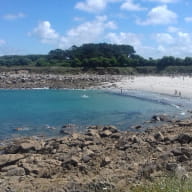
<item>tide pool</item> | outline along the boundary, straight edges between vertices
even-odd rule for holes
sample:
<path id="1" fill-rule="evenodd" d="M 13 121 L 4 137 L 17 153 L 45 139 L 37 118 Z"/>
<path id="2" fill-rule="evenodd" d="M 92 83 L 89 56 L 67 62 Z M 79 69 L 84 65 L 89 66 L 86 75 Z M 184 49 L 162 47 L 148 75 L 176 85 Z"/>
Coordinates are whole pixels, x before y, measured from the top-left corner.
<path id="1" fill-rule="evenodd" d="M 127 130 L 131 125 L 138 124 L 150 119 L 155 114 L 160 114 L 164 113 L 169 114 L 176 114 L 179 112 L 176 108 L 169 105 L 149 101 L 127 96 L 121 96 L 116 94 L 93 90 L 0 90 L 0 139 L 2 139 L 24 135 L 34 135 L 55 136 L 59 135 L 59 132 L 62 126 L 66 124 L 73 124 L 77 125 L 79 131 L 83 131 L 88 125 L 107 125 L 112 124 L 123 130 Z M 56 129 L 47 129 L 50 127 L 54 127 Z M 16 129 L 20 129 L 21 127 L 22 131 L 16 131 Z"/>

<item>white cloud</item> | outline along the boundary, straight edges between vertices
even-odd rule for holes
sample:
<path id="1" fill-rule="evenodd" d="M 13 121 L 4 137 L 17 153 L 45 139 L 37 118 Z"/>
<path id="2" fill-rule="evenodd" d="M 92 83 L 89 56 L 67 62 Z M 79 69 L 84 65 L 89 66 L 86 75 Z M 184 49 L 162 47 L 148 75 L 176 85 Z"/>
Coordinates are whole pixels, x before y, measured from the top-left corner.
<path id="1" fill-rule="evenodd" d="M 156 58 L 161 57 L 165 55 L 170 55 L 174 56 L 183 57 L 192 55 L 192 34 L 181 31 L 181 29 L 171 26 L 168 27 L 167 32 L 153 34 L 152 39 L 148 39 L 147 34 L 139 34 L 128 32 L 121 32 L 111 31 L 117 28 L 116 24 L 105 16 L 97 16 L 94 20 L 90 21 L 83 22 L 75 27 L 70 29 L 64 34 L 59 34 L 51 25 L 50 21 L 44 21 L 39 23 L 30 34 L 39 38 L 41 42 L 53 45 L 58 48 L 67 49 L 74 45 L 80 46 L 85 43 L 89 43 L 106 42 L 118 44 L 128 44 L 134 46 L 137 53 L 145 57 L 151 57 Z M 2 40 L 0 40 L 0 44 L 7 43 Z M 153 42 L 153 45 L 150 43 Z"/>
<path id="2" fill-rule="evenodd" d="M 25 55 L 26 54 L 26 50 L 23 50 L 19 49 L 9 46 L 0 46 L 0 56 L 9 55 Z"/>
<path id="3" fill-rule="evenodd" d="M 192 38 L 191 34 L 182 32 L 178 32 L 177 34 L 179 38 L 180 42 L 180 43 L 184 44 L 188 44 L 189 42 L 192 43 Z"/>
<path id="4" fill-rule="evenodd" d="M 83 3 L 82 1 L 77 3 L 75 6 L 75 8 L 83 11 L 92 12 L 96 12 L 101 11 L 105 9 L 108 3 L 118 2 L 122 0 L 85 0 Z"/>
<path id="5" fill-rule="evenodd" d="M 74 17 L 73 20 L 79 22 L 79 21 L 83 21 L 85 19 L 82 17 Z"/>
<path id="6" fill-rule="evenodd" d="M 147 0 L 150 1 L 162 3 L 175 3 L 179 1 L 180 0 Z"/>
<path id="7" fill-rule="evenodd" d="M 21 55 L 26 54 L 26 50 L 21 50 L 21 49 L 10 46 L 4 39 L 0 39 L 0 56 L 7 55 Z"/>
<path id="8" fill-rule="evenodd" d="M 65 35 L 58 34 L 51 26 L 50 22 L 46 21 L 39 23 L 39 25 L 29 34 L 37 36 L 40 39 L 42 43 L 55 44 L 57 47 L 65 49 L 69 48 L 73 45 L 80 45 L 86 43 L 91 43 L 99 41 L 103 38 L 104 34 L 105 31 L 109 29 L 116 29 L 117 27 L 114 22 L 107 20 L 109 19 L 105 16 L 99 16 L 94 20 L 85 22 L 67 31 Z"/>
<path id="9" fill-rule="evenodd" d="M 80 1 L 76 3 L 75 8 L 83 11 L 97 13 L 98 11 L 102 11 L 106 8 L 109 3 L 122 2 L 121 9 L 132 11 L 139 11 L 147 9 L 143 7 L 139 4 L 134 2 L 136 0 L 83 0 L 85 1 Z M 168 3 L 175 3 L 181 0 L 142 0 L 145 1 L 154 2 L 167 4 Z"/>
<path id="10" fill-rule="evenodd" d="M 192 53 L 192 34 L 188 33 L 186 33 L 179 31 L 181 32 L 174 33 L 173 35 L 167 34 L 169 33 L 156 34 L 156 42 L 158 43 L 157 47 L 159 57 L 160 56 L 170 55 L 179 57 L 183 57 L 190 56 Z"/>
<path id="11" fill-rule="evenodd" d="M 169 33 L 175 33 L 180 31 L 180 29 L 176 27 L 170 26 L 169 26 L 167 30 Z"/>
<path id="12" fill-rule="evenodd" d="M 175 40 L 172 35 L 171 35 L 168 33 L 157 33 L 157 35 L 156 33 L 154 37 L 155 39 L 158 43 L 169 44 L 173 44 Z"/>
<path id="13" fill-rule="evenodd" d="M 149 11 L 147 15 L 147 19 L 143 21 L 138 20 L 137 23 L 137 24 L 144 25 L 162 25 L 175 23 L 177 20 L 177 14 L 174 12 L 168 9 L 166 5 L 160 5 L 162 6 L 158 6 L 153 8 Z"/>
<path id="14" fill-rule="evenodd" d="M 20 13 L 14 14 L 7 14 L 2 17 L 6 20 L 13 20 L 20 19 L 25 17 L 25 14 L 21 12 Z"/>
<path id="15" fill-rule="evenodd" d="M 30 33 L 30 35 L 34 35 L 40 38 L 41 40 L 41 42 L 46 43 L 54 43 L 59 39 L 59 35 L 51 26 L 50 22 L 48 21 L 42 21 L 44 22 L 40 22 L 36 28 L 34 28 L 33 32 Z"/>
<path id="16" fill-rule="evenodd" d="M 133 0 L 127 0 L 121 5 L 121 9 L 127 10 L 130 11 L 140 11 L 145 10 L 147 9 L 140 6 L 140 5 L 133 2 Z"/>
<path id="17" fill-rule="evenodd" d="M 86 43 L 92 43 L 100 40 L 101 42 L 102 36 L 107 29 L 115 29 L 116 27 L 115 23 L 111 22 L 113 21 L 108 21 L 106 16 L 101 17 L 100 15 L 100 17 L 96 17 L 96 18 L 94 21 L 90 22 L 86 22 L 74 28 L 69 30 L 66 35 L 62 36 L 60 40 L 59 47 L 62 48 L 68 48 L 73 45 L 80 45 Z"/>
<path id="18" fill-rule="evenodd" d="M 183 58 L 187 56 L 191 56 L 192 54 L 192 34 L 179 31 L 180 32 L 170 33 L 172 34 L 166 33 L 160 33 L 154 34 L 152 35 L 152 39 L 155 40 L 156 44 L 147 46 L 142 44 L 141 45 L 141 46 L 137 48 L 137 53 L 141 54 L 143 56 L 147 57 L 160 58 L 164 56 L 170 56 L 179 57 Z"/>
<path id="19" fill-rule="evenodd" d="M 13 47 L 6 42 L 5 40 L 1 39 L 0 40 L 0 56 L 7 55 L 21 55 L 26 54 L 26 50 L 24 50 L 17 48 Z"/>
<path id="20" fill-rule="evenodd" d="M 123 33 L 125 32 L 117 33 L 107 33 L 106 38 L 107 42 L 118 44 L 128 44 L 133 46 L 136 51 L 136 53 L 142 56 L 147 58 L 149 57 L 156 58 L 160 58 L 164 56 L 169 56 L 182 57 L 191 56 L 192 54 L 192 34 L 186 33 L 179 31 L 181 32 L 169 33 L 160 33 L 154 34 L 153 33 L 151 41 L 152 40 L 156 42 L 154 45 L 147 44 L 143 42 L 144 38 L 146 38 L 146 36 L 134 33 Z"/>
<path id="21" fill-rule="evenodd" d="M 0 46 L 2 46 L 6 44 L 7 44 L 5 40 L 1 39 L 0 40 Z"/>
<path id="22" fill-rule="evenodd" d="M 192 17 L 186 17 L 184 18 L 185 22 L 192 22 Z"/>
<path id="23" fill-rule="evenodd" d="M 86 0 L 86 2 L 78 2 L 75 7 L 76 8 L 84 11 L 91 12 L 99 11 L 105 9 L 106 5 L 106 2 L 102 0 Z"/>
<path id="24" fill-rule="evenodd" d="M 119 34 L 115 33 L 108 33 L 106 36 L 106 40 L 110 42 L 110 43 L 119 44 L 127 44 L 131 45 L 135 47 L 137 47 L 141 46 L 141 43 L 139 35 L 138 35 L 134 33 L 128 33 L 120 32 Z"/>
<path id="25" fill-rule="evenodd" d="M 108 42 L 116 44 L 127 44 L 133 46 L 137 54 L 138 54 L 142 56 L 147 58 L 150 57 L 158 57 L 158 53 L 157 49 L 153 47 L 147 46 L 142 43 L 143 35 L 138 34 L 134 33 L 127 33 L 122 32 L 118 33 L 108 33 L 106 36 L 106 38 L 107 42 Z"/>

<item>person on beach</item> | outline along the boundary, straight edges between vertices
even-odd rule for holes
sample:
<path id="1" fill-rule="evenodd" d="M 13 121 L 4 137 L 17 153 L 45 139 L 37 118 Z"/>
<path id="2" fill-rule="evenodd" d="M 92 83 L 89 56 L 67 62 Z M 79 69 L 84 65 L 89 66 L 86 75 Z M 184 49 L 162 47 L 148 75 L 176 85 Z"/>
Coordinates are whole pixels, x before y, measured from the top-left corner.
<path id="1" fill-rule="evenodd" d="M 175 90 L 174 95 L 177 95 L 177 90 Z"/>
<path id="2" fill-rule="evenodd" d="M 181 92 L 179 90 L 179 97 L 181 97 Z"/>

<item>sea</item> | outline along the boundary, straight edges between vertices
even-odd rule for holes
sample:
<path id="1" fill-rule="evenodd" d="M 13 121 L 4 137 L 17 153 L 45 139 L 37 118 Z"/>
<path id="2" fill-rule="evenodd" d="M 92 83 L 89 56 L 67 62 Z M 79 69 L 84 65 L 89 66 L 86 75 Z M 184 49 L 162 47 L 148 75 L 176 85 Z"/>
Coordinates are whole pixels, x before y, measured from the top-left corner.
<path id="1" fill-rule="evenodd" d="M 0 90 L 0 139 L 4 139 L 22 136 L 43 136 L 48 137 L 59 136 L 62 126 L 67 125 L 72 125 L 77 131 L 81 132 L 85 131 L 88 126 L 93 125 L 115 125 L 121 130 L 130 130 L 133 125 L 143 124 L 145 122 L 151 119 L 152 115 L 166 114 L 180 118 L 184 118 L 186 116 L 190 101 L 186 99 L 182 99 L 163 95 L 138 91 L 124 91 L 116 90 L 112 91 L 102 90 L 65 90 L 43 89 L 33 89 L 31 90 Z"/>

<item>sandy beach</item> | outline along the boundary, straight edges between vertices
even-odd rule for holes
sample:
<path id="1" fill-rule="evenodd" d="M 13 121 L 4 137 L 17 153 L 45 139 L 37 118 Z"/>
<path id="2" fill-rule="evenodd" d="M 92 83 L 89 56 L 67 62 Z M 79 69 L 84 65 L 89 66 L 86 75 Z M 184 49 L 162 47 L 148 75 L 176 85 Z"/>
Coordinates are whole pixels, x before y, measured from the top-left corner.
<path id="1" fill-rule="evenodd" d="M 192 98 L 192 78 L 188 76 L 177 76 L 173 77 L 169 76 L 124 76 L 121 80 L 121 81 L 111 84 L 110 83 L 106 84 L 106 85 L 124 90 L 130 90 L 128 89 L 139 90 L 148 91 L 156 93 L 166 94 L 174 96 L 179 96 L 188 98 Z"/>

